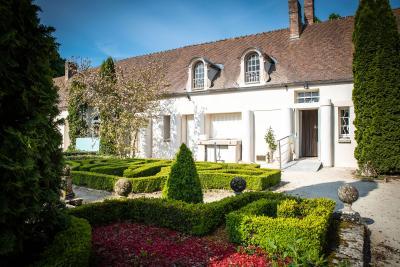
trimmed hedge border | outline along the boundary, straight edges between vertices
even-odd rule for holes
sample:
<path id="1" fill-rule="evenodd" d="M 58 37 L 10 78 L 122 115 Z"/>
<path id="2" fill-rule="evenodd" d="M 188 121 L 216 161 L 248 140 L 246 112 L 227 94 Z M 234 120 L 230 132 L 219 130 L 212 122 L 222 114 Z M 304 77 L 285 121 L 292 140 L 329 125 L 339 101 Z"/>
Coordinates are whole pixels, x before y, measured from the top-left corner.
<path id="1" fill-rule="evenodd" d="M 249 192 L 240 195 L 226 198 L 217 202 L 207 203 L 191 204 L 180 201 L 161 199 L 148 199 L 144 198 L 134 199 L 108 200 L 101 202 L 88 204 L 69 210 L 69 214 L 88 220 L 91 225 L 101 225 L 119 221 L 126 221 L 126 220 L 169 228 L 174 230 L 193 235 L 201 236 L 210 233 L 224 223 L 226 214 L 233 211 L 241 208 L 252 202 L 263 198 L 275 200 L 280 200 L 289 198 L 283 194 L 268 192 Z"/>
<path id="2" fill-rule="evenodd" d="M 271 170 L 266 172 L 266 174 L 257 176 L 222 173 L 214 172 L 210 173 L 199 171 L 199 176 L 203 189 L 223 189 L 230 190 L 230 182 L 234 177 L 239 176 L 246 180 L 248 190 L 261 191 L 266 189 L 279 183 L 281 179 L 281 172 L 278 170 Z M 72 171 L 71 173 L 73 180 L 73 184 L 81 186 L 86 186 L 90 188 L 101 190 L 112 191 L 116 181 L 123 177 L 98 173 L 83 171 Z M 129 178 L 132 184 L 132 192 L 137 193 L 149 193 L 159 191 L 161 191 L 167 178 L 168 174 L 162 171 L 158 174 L 153 176 L 133 178 Z"/>
<path id="3" fill-rule="evenodd" d="M 33 265 L 36 267 L 52 267 L 57 266 L 61 267 L 74 266 L 83 266 L 81 267 L 89 266 L 89 257 L 90 259 L 92 240 L 91 227 L 87 220 L 71 216 L 70 224 L 68 228 L 56 234 L 52 244 L 48 246 L 42 254 L 40 260 Z"/>
<path id="4" fill-rule="evenodd" d="M 256 245 L 268 251 L 272 251 L 294 257 L 298 255 L 306 255 L 313 260 L 318 260 L 326 245 L 327 235 L 335 205 L 334 201 L 327 199 L 304 199 L 304 200 L 292 198 L 281 201 L 263 199 L 252 203 L 241 209 L 228 214 L 226 217 L 226 225 L 231 242 L 238 243 L 245 245 Z"/>
<path id="5" fill-rule="evenodd" d="M 149 193 L 162 190 L 170 171 L 171 160 L 147 159 L 135 159 L 127 160 L 111 158 L 94 158 L 90 159 L 85 159 L 78 162 L 74 161 L 68 162 L 72 167 L 72 176 L 74 184 L 100 190 L 112 191 L 116 181 L 122 177 L 129 178 L 132 184 L 132 192 L 137 193 Z M 243 177 L 246 181 L 248 190 L 255 191 L 263 191 L 279 183 L 281 178 L 281 174 L 280 170 L 266 169 L 261 169 L 259 164 L 212 163 L 212 162 L 195 162 L 203 189 L 223 189 L 230 190 L 230 182 L 233 178 L 238 176 Z"/>

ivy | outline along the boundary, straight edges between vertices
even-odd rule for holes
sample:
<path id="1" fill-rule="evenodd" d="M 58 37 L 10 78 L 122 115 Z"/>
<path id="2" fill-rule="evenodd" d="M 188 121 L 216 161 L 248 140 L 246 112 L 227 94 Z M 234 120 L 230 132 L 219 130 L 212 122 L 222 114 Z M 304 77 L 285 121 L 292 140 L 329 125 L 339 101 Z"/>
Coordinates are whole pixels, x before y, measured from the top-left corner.
<path id="1" fill-rule="evenodd" d="M 69 126 L 69 137 L 71 142 L 70 145 L 69 150 L 76 150 L 76 138 L 81 136 L 85 136 L 88 132 L 88 127 L 86 119 L 86 114 L 88 110 L 88 106 L 84 99 L 84 91 L 85 87 L 78 81 L 72 81 L 71 86 L 69 87 L 68 110 L 68 116 L 67 118 Z"/>

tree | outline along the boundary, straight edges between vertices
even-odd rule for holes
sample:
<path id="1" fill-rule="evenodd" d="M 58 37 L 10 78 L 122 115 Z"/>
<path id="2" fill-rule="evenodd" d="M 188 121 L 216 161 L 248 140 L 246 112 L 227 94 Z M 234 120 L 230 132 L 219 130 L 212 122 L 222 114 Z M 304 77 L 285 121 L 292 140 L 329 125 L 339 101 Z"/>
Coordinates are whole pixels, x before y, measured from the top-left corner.
<path id="1" fill-rule="evenodd" d="M 342 18 L 341 15 L 340 15 L 337 13 L 331 13 L 328 18 L 328 20 L 336 20 Z"/>
<path id="2" fill-rule="evenodd" d="M 57 91 L 53 84 L 50 65 L 51 55 L 56 52 L 57 47 L 51 34 L 53 29 L 40 24 L 37 14 L 39 8 L 32 4 L 31 0 L 8 0 L 0 2 L 1 15 L 0 20 L 0 52 L 1 56 L 0 65 L 0 169 L 1 176 L 0 183 L 0 266 L 10 265 L 21 266 L 23 261 L 28 261 L 50 241 L 55 232 L 65 227 L 65 218 L 60 208 L 61 204 L 59 194 L 62 167 L 61 136 L 57 128 L 58 123 L 55 119 L 59 112 L 56 105 L 58 97 Z"/>
<path id="3" fill-rule="evenodd" d="M 372 167 L 380 173 L 400 173 L 400 38 L 395 17 L 393 13 L 388 0 L 376 0 L 376 8 L 375 12 L 377 28 L 377 36 L 375 37 L 377 48 L 375 58 L 376 70 L 374 80 L 372 80 L 373 87 L 376 92 L 374 101 L 372 119 L 369 132 L 370 140 L 368 152 Z"/>
<path id="4" fill-rule="evenodd" d="M 171 167 L 171 171 L 168 177 L 163 190 L 163 197 L 170 199 L 180 200 L 191 203 L 199 203 L 203 202 L 203 196 L 201 184 L 198 175 L 195 163 L 192 156 L 192 152 L 188 149 L 184 142 L 181 146 Z"/>
<path id="5" fill-rule="evenodd" d="M 400 127 L 399 120 L 399 76 L 399 36 L 393 15 L 388 2 L 384 0 L 362 0 L 355 16 L 355 29 L 353 35 L 354 52 L 353 59 L 353 69 L 354 79 L 353 100 L 356 117 L 354 121 L 357 146 L 355 150 L 355 155 L 362 173 L 369 175 L 376 175 L 380 173 L 400 172 L 399 131 Z"/>
<path id="6" fill-rule="evenodd" d="M 316 15 L 314 18 L 314 23 L 321 23 L 322 22 Z"/>
<path id="7" fill-rule="evenodd" d="M 80 70 L 74 77 L 74 81 L 78 82 L 83 85 L 84 100 L 90 107 L 98 109 L 102 117 L 105 118 L 107 123 L 102 125 L 102 136 L 115 142 L 115 146 L 116 154 L 122 157 L 134 156 L 136 152 L 136 143 L 139 130 L 147 125 L 148 121 L 159 113 L 161 107 L 160 100 L 164 96 L 167 85 L 165 82 L 164 65 L 162 63 L 162 55 L 159 60 L 147 59 L 145 63 L 125 69 L 115 65 L 115 77 L 107 71 L 102 72 L 85 66 L 79 68 Z"/>
<path id="8" fill-rule="evenodd" d="M 51 55 L 50 62 L 50 68 L 52 69 L 53 73 L 53 77 L 59 77 L 64 75 L 65 73 L 65 59 L 60 57 L 60 55 L 56 49 Z M 59 45 L 59 44 L 56 44 L 58 49 Z"/>
<path id="9" fill-rule="evenodd" d="M 105 154 L 112 155 L 116 154 L 116 149 L 115 132 L 113 132 L 112 122 L 112 118 L 107 118 L 108 112 L 105 110 L 99 110 L 100 114 L 101 123 L 100 124 L 100 146 L 99 151 L 101 154 Z M 109 82 L 116 82 L 116 74 L 114 62 L 112 58 L 108 57 L 100 66 L 100 77 L 103 79 L 109 80 Z M 113 114 L 113 116 L 118 116 L 118 114 Z"/>

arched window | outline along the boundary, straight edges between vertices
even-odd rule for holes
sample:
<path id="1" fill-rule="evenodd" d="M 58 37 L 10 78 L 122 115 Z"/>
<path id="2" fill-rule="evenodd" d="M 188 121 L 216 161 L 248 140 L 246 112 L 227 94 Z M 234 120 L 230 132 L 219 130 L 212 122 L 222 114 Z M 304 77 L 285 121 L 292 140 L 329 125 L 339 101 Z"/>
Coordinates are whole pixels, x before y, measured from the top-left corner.
<path id="1" fill-rule="evenodd" d="M 256 83 L 260 81 L 260 61 L 258 53 L 252 53 L 246 57 L 245 66 L 245 82 L 248 83 Z"/>
<path id="2" fill-rule="evenodd" d="M 203 89 L 204 87 L 204 63 L 200 61 L 201 62 L 196 63 L 193 69 L 193 89 Z"/>

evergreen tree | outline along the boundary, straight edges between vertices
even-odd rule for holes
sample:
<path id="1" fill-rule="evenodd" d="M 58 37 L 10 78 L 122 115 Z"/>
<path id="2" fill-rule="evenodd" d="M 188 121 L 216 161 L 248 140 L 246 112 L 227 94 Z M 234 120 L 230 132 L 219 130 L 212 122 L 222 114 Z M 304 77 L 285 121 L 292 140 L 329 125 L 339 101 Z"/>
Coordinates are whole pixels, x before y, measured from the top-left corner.
<path id="1" fill-rule="evenodd" d="M 0 4 L 0 52 L 1 56 L 0 65 L 0 181 L 0 266 L 10 265 L 19 266 L 23 265 L 22 261 L 30 261 L 30 255 L 36 255 L 51 239 L 55 232 L 64 226 L 65 218 L 60 209 L 61 202 L 59 197 L 60 179 L 62 168 L 61 136 L 57 129 L 57 123 L 55 119 L 59 112 L 56 105 L 58 97 L 57 91 L 52 82 L 52 72 L 50 68 L 50 58 L 53 53 L 57 53 L 57 47 L 51 34 L 53 29 L 40 24 L 37 14 L 39 8 L 32 4 L 32 0 L 2 0 Z"/>
<path id="2" fill-rule="evenodd" d="M 361 171 L 367 174 L 394 172 L 399 172 L 399 117 L 399 47 L 398 34 L 393 14 L 387 1 L 361 0 L 355 19 L 355 29 L 353 35 L 354 50 L 353 65 L 354 82 L 353 99 L 356 117 L 354 123 L 356 128 L 355 133 L 357 144 L 355 155 Z"/>
<path id="3" fill-rule="evenodd" d="M 400 39 L 395 17 L 393 14 L 388 0 L 376 0 L 376 11 L 377 33 L 376 39 L 377 49 L 375 62 L 376 68 L 374 83 L 373 87 L 376 91 L 373 108 L 373 115 L 370 127 L 371 141 L 368 145 L 372 167 L 380 173 L 400 173 Z"/>
<path id="4" fill-rule="evenodd" d="M 163 192 L 163 197 L 170 199 L 180 200 L 191 203 L 199 203 L 203 202 L 203 196 L 201 184 L 198 175 L 194 160 L 193 161 L 192 153 L 185 144 L 182 144 L 171 167 L 171 171 L 164 187 Z"/>
<path id="5" fill-rule="evenodd" d="M 99 152 L 102 154 L 115 155 L 117 151 L 116 150 L 116 146 L 115 135 L 109 132 L 112 131 L 112 127 L 108 127 L 109 119 L 104 112 L 100 112 L 100 117 L 101 121 L 100 130 L 100 143 Z M 103 61 L 100 67 L 100 75 L 102 79 L 106 79 L 110 81 L 115 81 L 116 77 L 116 73 L 115 69 L 114 60 L 109 56 L 105 61 Z M 116 113 L 115 116 L 119 116 Z"/>
<path id="6" fill-rule="evenodd" d="M 328 18 L 328 20 L 336 20 L 341 18 L 341 16 L 337 13 L 331 13 Z"/>
<path id="7" fill-rule="evenodd" d="M 65 59 L 60 57 L 60 55 L 56 49 L 55 52 L 51 54 L 50 63 L 50 68 L 52 69 L 53 73 L 53 77 L 60 77 L 64 75 L 65 73 Z M 59 44 L 56 44 L 58 49 L 59 45 Z"/>

